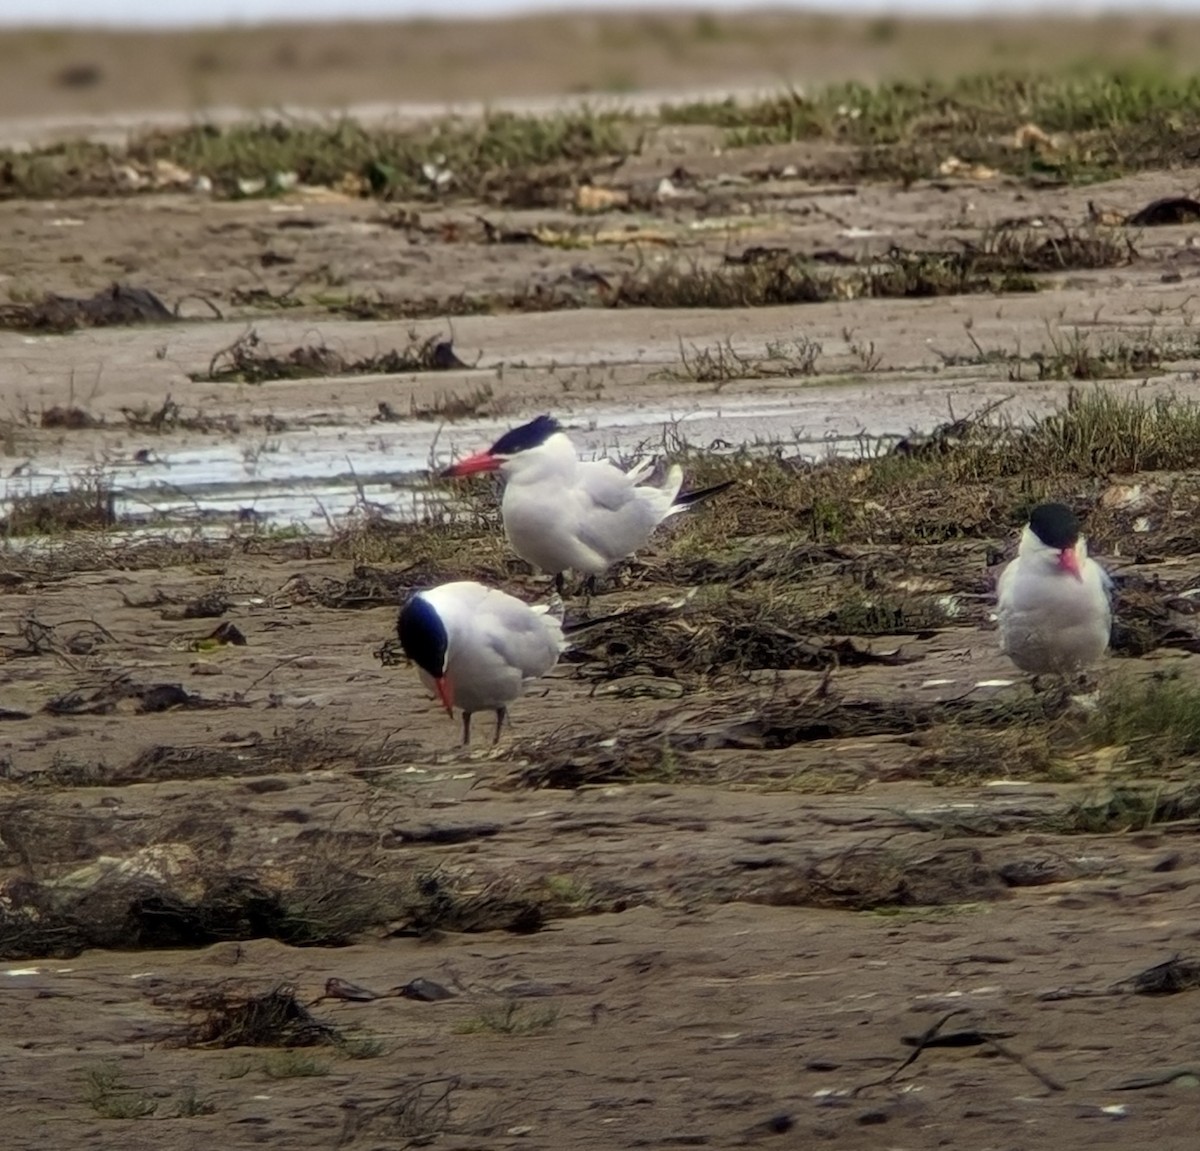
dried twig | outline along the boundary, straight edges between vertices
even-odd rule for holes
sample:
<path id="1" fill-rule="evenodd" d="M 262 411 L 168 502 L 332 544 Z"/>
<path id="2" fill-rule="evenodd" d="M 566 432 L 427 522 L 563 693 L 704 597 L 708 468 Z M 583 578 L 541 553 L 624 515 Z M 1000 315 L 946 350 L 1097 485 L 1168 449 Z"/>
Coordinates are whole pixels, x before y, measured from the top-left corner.
<path id="1" fill-rule="evenodd" d="M 985 1042 L 1000 1055 L 1021 1067 L 1051 1091 L 1065 1091 L 1064 1086 L 1031 1064 L 1028 1059 L 1010 1050 L 986 1032 L 979 1032 Z"/>
<path id="2" fill-rule="evenodd" d="M 916 1061 L 945 1024 L 952 1018 L 966 1013 L 966 1008 L 958 1008 L 946 1014 L 933 1024 L 918 1038 L 912 1051 L 907 1058 L 883 1078 L 855 1087 L 850 1093 L 852 1098 L 861 1092 L 877 1086 L 890 1084 L 899 1074 Z"/>
<path id="3" fill-rule="evenodd" d="M 1000 1043 L 999 1039 L 1008 1037 L 1011 1033 L 1003 1032 L 989 1032 L 980 1028 L 944 1036 L 938 1034 L 949 1020 L 968 1011 L 964 1008 L 957 1008 L 943 1016 L 918 1037 L 904 1040 L 913 1044 L 913 1049 L 907 1057 L 884 1078 L 860 1085 L 851 1091 L 851 1097 L 873 1087 L 891 1084 L 900 1073 L 913 1064 L 927 1048 L 938 1046 L 969 1046 L 986 1045 L 1004 1058 L 1021 1067 L 1051 1091 L 1064 1091 L 1064 1086 L 1031 1064 L 1027 1059 Z"/>

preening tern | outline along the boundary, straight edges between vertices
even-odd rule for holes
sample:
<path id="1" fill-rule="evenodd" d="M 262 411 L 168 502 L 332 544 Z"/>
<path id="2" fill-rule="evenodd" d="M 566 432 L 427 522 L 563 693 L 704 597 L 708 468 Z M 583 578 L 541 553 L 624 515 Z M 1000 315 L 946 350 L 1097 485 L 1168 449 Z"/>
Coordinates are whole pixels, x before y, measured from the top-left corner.
<path id="1" fill-rule="evenodd" d="M 455 706 L 463 712 L 463 745 L 469 744 L 471 715 L 487 709 L 496 712 L 495 743 L 499 738 L 508 706 L 522 694 L 527 684 L 552 670 L 566 644 L 562 622 L 562 603 L 556 598 L 547 604 L 532 607 L 506 593 L 472 581 L 456 581 L 414 594 L 400 611 L 397 628 L 404 653 L 417 664 L 422 682 L 437 696 L 451 715 Z"/>

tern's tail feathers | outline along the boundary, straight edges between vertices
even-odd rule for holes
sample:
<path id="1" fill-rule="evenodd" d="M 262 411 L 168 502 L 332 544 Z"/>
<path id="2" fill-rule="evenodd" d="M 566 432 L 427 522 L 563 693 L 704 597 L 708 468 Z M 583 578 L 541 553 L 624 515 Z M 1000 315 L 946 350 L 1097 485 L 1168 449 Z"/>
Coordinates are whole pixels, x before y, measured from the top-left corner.
<path id="1" fill-rule="evenodd" d="M 700 490 L 677 494 L 673 502 L 673 509 L 683 509 L 691 507 L 727 490 L 735 484 L 737 480 L 729 480 Z"/>
<path id="2" fill-rule="evenodd" d="M 653 457 L 639 459 L 632 464 L 626 472 L 628 479 L 635 485 L 640 484 L 651 476 L 655 470 L 657 462 Z"/>

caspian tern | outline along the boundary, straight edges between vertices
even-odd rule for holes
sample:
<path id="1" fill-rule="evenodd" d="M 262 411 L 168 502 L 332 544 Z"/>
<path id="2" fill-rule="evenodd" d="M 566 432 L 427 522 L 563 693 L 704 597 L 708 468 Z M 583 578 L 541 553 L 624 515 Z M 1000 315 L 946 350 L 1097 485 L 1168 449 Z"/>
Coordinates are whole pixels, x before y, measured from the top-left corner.
<path id="1" fill-rule="evenodd" d="M 494 742 L 498 741 L 508 706 L 522 694 L 527 684 L 552 670 L 567 645 L 562 624 L 562 602 L 555 597 L 550 603 L 532 607 L 508 594 L 473 581 L 454 581 L 414 594 L 401 609 L 397 629 L 404 652 L 417 665 L 422 682 L 436 695 L 451 716 L 456 706 L 463 715 L 463 745 L 469 744 L 471 715 L 488 709 L 497 713 Z"/>
<path id="2" fill-rule="evenodd" d="M 1109 645 L 1111 629 L 1111 578 L 1097 562 L 1089 557 L 1076 515 L 1062 503 L 1046 503 L 1033 508 L 1028 525 L 1023 529 L 1017 556 L 1002 572 L 997 586 L 998 598 L 997 611 L 1002 649 L 1021 670 L 1037 675 L 1074 673 L 1099 660 Z"/>
<path id="3" fill-rule="evenodd" d="M 561 593 L 566 569 L 586 573 L 590 588 L 598 575 L 644 546 L 657 526 L 666 519 L 732 486 L 733 480 L 698 491 L 682 493 L 683 473 L 678 465 L 671 466 L 661 487 L 644 484 L 654 467 L 645 463 L 625 472 L 609 460 L 583 461 L 559 423 L 549 415 L 542 415 L 500 437 L 489 449 L 469 456 L 444 470 L 443 477 L 458 477 L 497 470 L 505 480 L 501 509 L 506 536 L 516 554 L 536 567 L 555 575 L 556 586 Z"/>

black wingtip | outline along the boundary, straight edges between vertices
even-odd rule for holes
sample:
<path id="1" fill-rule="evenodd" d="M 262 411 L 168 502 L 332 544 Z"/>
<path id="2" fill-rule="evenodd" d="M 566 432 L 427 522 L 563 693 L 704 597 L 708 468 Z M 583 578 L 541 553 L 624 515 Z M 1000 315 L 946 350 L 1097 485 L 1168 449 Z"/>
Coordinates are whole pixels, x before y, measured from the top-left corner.
<path id="1" fill-rule="evenodd" d="M 673 506 L 680 507 L 690 507 L 717 495 L 727 490 L 736 484 L 736 480 L 732 479 L 700 490 L 679 493 L 673 502 Z"/>

